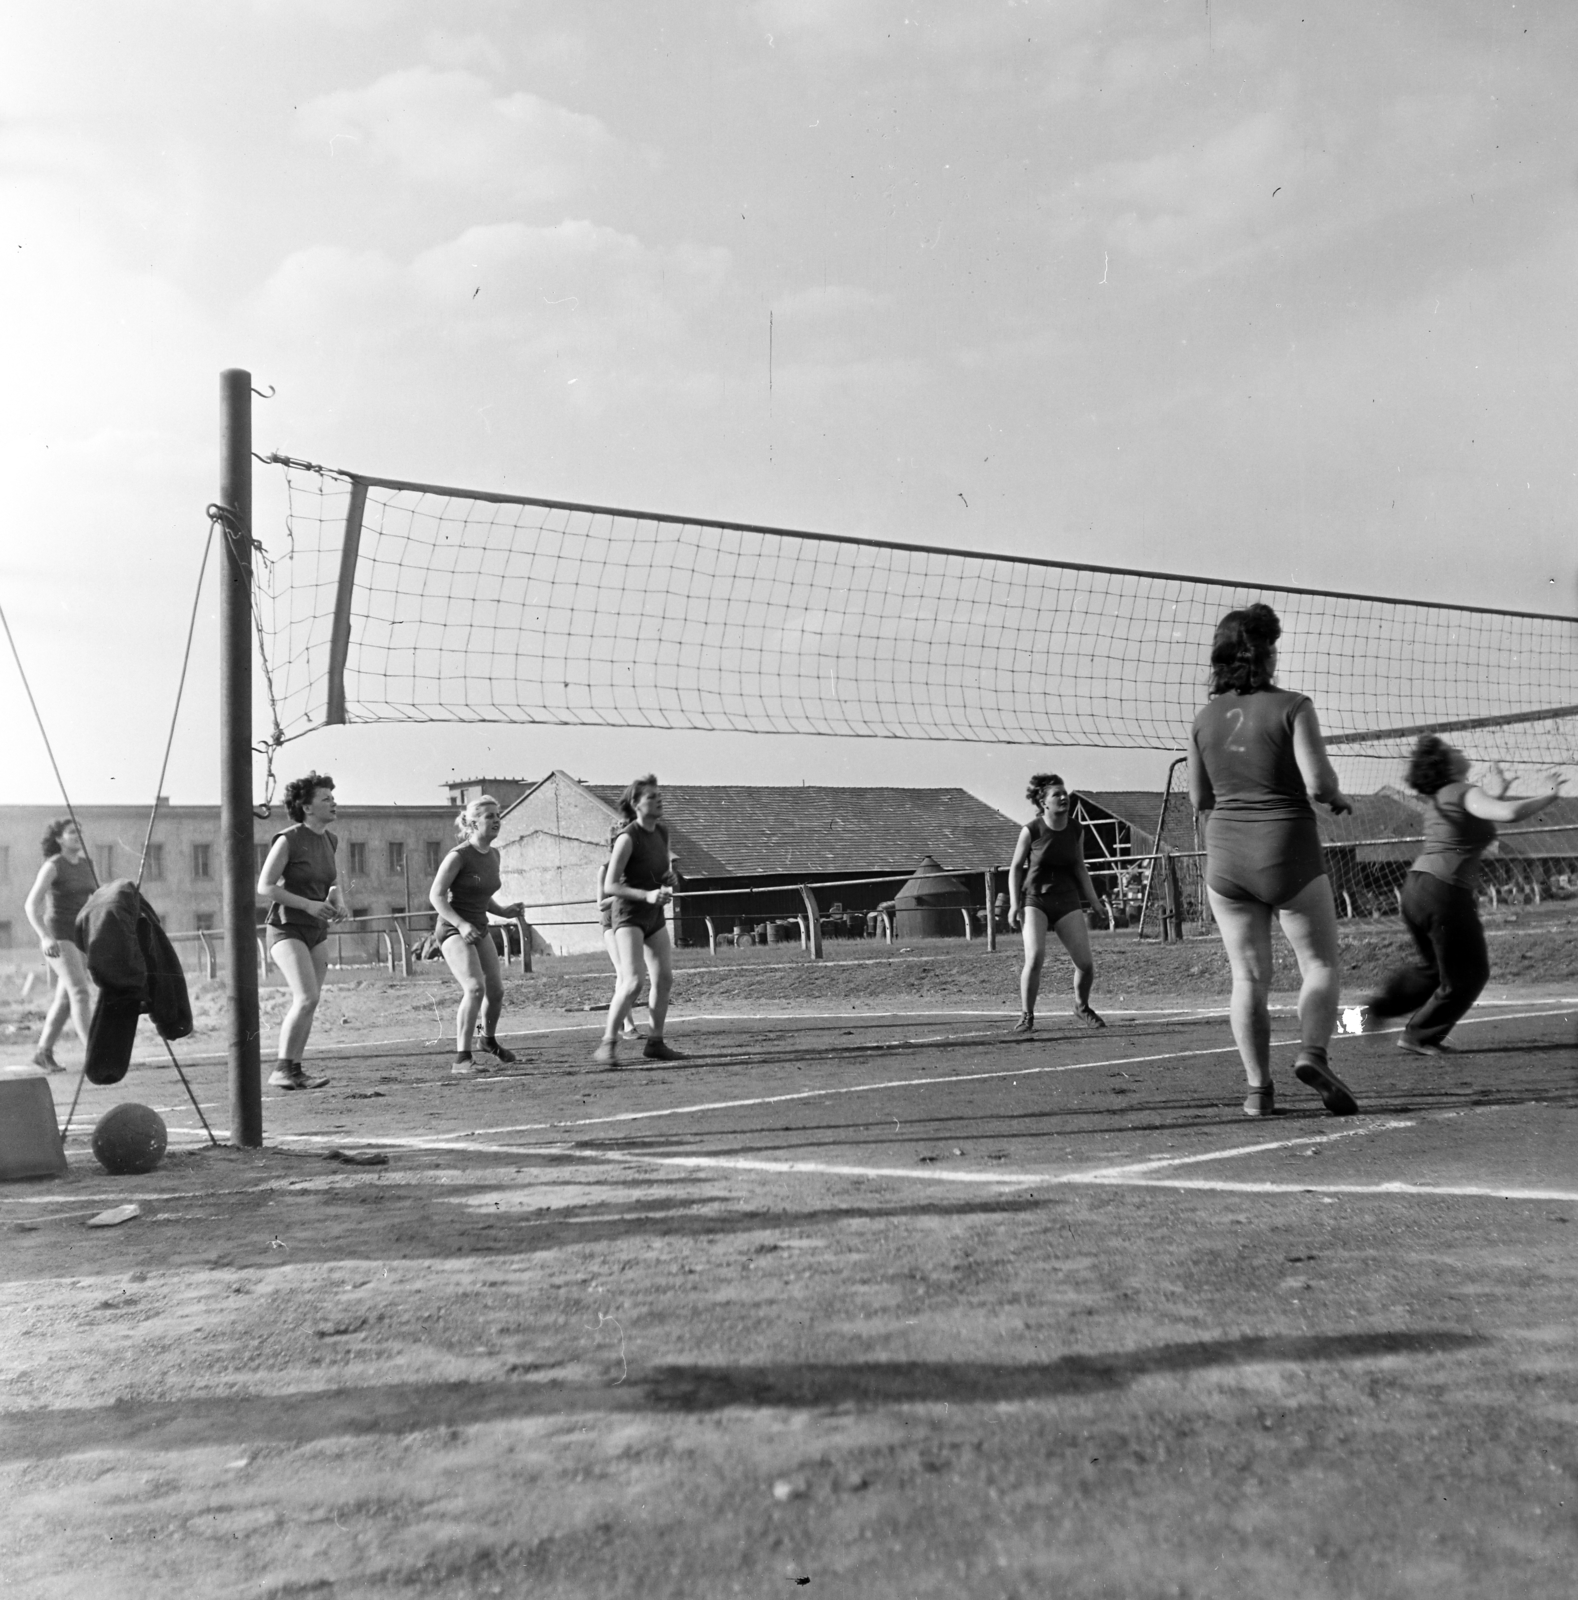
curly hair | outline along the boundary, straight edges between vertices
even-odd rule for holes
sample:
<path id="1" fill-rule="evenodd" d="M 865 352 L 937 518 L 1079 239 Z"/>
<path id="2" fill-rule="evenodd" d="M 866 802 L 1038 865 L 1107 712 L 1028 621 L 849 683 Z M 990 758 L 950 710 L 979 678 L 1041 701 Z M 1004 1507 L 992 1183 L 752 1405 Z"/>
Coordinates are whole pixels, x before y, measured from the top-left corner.
<path id="1" fill-rule="evenodd" d="M 42 855 L 46 859 L 62 853 L 61 838 L 66 829 L 78 826 L 71 817 L 54 819 L 46 827 L 41 841 Z"/>
<path id="2" fill-rule="evenodd" d="M 1406 772 L 1406 781 L 1411 789 L 1423 796 L 1433 795 L 1452 781 L 1455 748 L 1436 734 L 1424 734 L 1419 737 L 1410 756 Z"/>
<path id="3" fill-rule="evenodd" d="M 334 789 L 334 779 L 328 775 L 316 772 L 310 773 L 289 783 L 284 792 L 283 803 L 287 813 L 295 823 L 304 822 L 307 808 L 312 802 L 319 789 Z"/>
<path id="4" fill-rule="evenodd" d="M 618 801 L 619 812 L 627 824 L 637 820 L 637 805 L 643 793 L 660 787 L 654 774 L 648 774 L 633 780 Z"/>
<path id="5" fill-rule="evenodd" d="M 501 809 L 499 801 L 491 795 L 483 794 L 469 801 L 459 812 L 454 821 L 454 827 L 458 838 L 464 843 L 478 814 L 483 807 L 490 806 L 497 810 Z"/>
<path id="6" fill-rule="evenodd" d="M 1225 614 L 1216 628 L 1211 648 L 1209 680 L 1211 696 L 1232 692 L 1247 694 L 1271 688 L 1274 674 L 1271 658 L 1281 634 L 1281 622 L 1271 607 L 1261 602 Z"/>
<path id="7" fill-rule="evenodd" d="M 1038 813 L 1042 810 L 1047 792 L 1053 787 L 1063 785 L 1064 781 L 1058 774 L 1052 773 L 1034 774 L 1026 790 L 1026 798 L 1032 802 Z"/>

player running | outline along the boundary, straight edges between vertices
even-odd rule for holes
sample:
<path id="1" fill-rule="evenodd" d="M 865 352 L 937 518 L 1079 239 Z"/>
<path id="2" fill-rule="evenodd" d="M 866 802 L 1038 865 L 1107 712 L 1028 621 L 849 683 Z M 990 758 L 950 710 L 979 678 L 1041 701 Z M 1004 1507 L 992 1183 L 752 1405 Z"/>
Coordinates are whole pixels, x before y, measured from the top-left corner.
<path id="1" fill-rule="evenodd" d="M 1536 814 L 1560 795 L 1561 776 L 1546 793 L 1523 798 L 1508 797 L 1509 781 L 1494 762 L 1483 785 L 1468 784 L 1469 760 L 1463 753 L 1434 734 L 1418 739 L 1407 769 L 1407 784 L 1427 800 L 1424 849 L 1405 878 L 1401 898 L 1402 917 L 1416 945 L 1417 961 L 1393 971 L 1360 1010 L 1362 1030 L 1371 1031 L 1380 1018 L 1411 1015 L 1398 1043 L 1401 1049 L 1420 1056 L 1438 1056 L 1448 1052 L 1447 1035 L 1478 998 L 1489 976 L 1488 950 L 1474 895 L 1482 856 L 1497 837 L 1497 822 L 1514 822 Z"/>
<path id="2" fill-rule="evenodd" d="M 1013 1032 L 1027 1035 L 1035 1029 L 1035 1010 L 1045 957 L 1048 929 L 1054 931 L 1071 958 L 1074 970 L 1074 1016 L 1091 1029 L 1105 1028 L 1104 1020 L 1088 1004 L 1095 971 L 1084 907 L 1094 908 L 1100 903 L 1084 858 L 1083 826 L 1071 817 L 1069 793 L 1060 775 L 1040 773 L 1032 777 L 1025 796 L 1036 806 L 1038 815 L 1021 830 L 1009 868 L 1009 924 L 1023 929 L 1025 959 L 1020 981 L 1022 1010 Z"/>

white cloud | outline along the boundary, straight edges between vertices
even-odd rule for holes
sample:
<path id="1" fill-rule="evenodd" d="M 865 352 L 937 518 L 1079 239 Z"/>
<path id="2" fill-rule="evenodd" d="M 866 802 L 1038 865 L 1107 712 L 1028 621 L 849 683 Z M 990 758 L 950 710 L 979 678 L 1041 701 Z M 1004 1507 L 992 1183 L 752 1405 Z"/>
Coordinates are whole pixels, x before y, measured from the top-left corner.
<path id="1" fill-rule="evenodd" d="M 774 311 L 786 318 L 802 318 L 813 321 L 828 321 L 846 317 L 871 315 L 892 306 L 892 294 L 880 294 L 856 285 L 834 284 L 802 289 L 774 299 Z"/>
<path id="2" fill-rule="evenodd" d="M 466 70 L 417 67 L 389 73 L 364 89 L 335 91 L 302 105 L 298 121 L 301 136 L 327 146 L 337 161 L 362 159 L 388 166 L 417 183 L 475 194 L 493 194 L 520 204 L 559 201 L 581 192 L 598 170 L 618 153 L 619 143 L 598 118 L 573 111 L 524 90 L 497 96 L 485 80 Z"/>

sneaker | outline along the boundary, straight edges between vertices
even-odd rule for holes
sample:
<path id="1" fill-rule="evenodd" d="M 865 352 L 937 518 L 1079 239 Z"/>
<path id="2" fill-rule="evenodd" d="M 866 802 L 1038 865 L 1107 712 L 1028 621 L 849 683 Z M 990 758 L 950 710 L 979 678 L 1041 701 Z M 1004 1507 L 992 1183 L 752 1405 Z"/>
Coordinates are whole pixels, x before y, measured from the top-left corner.
<path id="1" fill-rule="evenodd" d="M 58 1063 L 51 1048 L 39 1047 L 33 1057 L 33 1065 L 49 1073 L 64 1073 L 67 1069 Z"/>
<path id="2" fill-rule="evenodd" d="M 275 1069 L 268 1081 L 271 1086 L 287 1090 L 309 1090 L 327 1086 L 330 1081 L 328 1077 L 312 1077 L 307 1075 L 300 1062 L 292 1062 Z"/>
<path id="3" fill-rule="evenodd" d="M 612 1039 L 604 1038 L 593 1052 L 594 1063 L 605 1068 L 613 1069 L 619 1067 L 616 1042 Z"/>
<path id="4" fill-rule="evenodd" d="M 626 1040 L 640 1040 L 643 1036 L 634 1021 L 627 1018 L 622 1028 L 620 1037 Z"/>
<path id="5" fill-rule="evenodd" d="M 1015 1034 L 1028 1035 L 1034 1031 L 1035 1022 L 1033 1013 L 1027 1011 L 1021 1013 L 1011 1031 Z"/>
<path id="6" fill-rule="evenodd" d="M 1247 1092 L 1243 1107 L 1245 1115 L 1254 1118 L 1269 1117 L 1276 1114 L 1274 1099 L 1274 1085 L 1269 1082 L 1262 1087 L 1250 1088 Z"/>
<path id="7" fill-rule="evenodd" d="M 1412 1039 L 1405 1034 L 1398 1039 L 1398 1048 L 1416 1056 L 1431 1058 L 1447 1056 L 1456 1052 L 1444 1042 L 1430 1042 Z"/>
<path id="8" fill-rule="evenodd" d="M 1090 1007 L 1086 1005 L 1074 1009 L 1073 1015 L 1088 1028 L 1095 1030 L 1103 1029 L 1107 1026 L 1103 1018 Z"/>
<path id="9" fill-rule="evenodd" d="M 458 1056 L 452 1064 L 451 1071 L 454 1076 L 475 1076 L 478 1070 L 477 1065 L 471 1055 Z"/>
<path id="10" fill-rule="evenodd" d="M 686 1059 L 685 1054 L 672 1048 L 660 1036 L 647 1039 L 642 1055 L 648 1059 L 669 1061 Z"/>
<path id="11" fill-rule="evenodd" d="M 518 1059 L 515 1053 L 500 1045 L 496 1040 L 490 1041 L 484 1040 L 481 1047 L 493 1055 L 500 1064 L 507 1065 L 516 1063 Z"/>
<path id="12" fill-rule="evenodd" d="M 1336 1116 L 1355 1115 L 1359 1111 L 1358 1103 L 1348 1088 L 1323 1059 L 1306 1052 L 1301 1053 L 1294 1067 L 1294 1075 L 1303 1083 L 1316 1090 L 1328 1112 Z"/>

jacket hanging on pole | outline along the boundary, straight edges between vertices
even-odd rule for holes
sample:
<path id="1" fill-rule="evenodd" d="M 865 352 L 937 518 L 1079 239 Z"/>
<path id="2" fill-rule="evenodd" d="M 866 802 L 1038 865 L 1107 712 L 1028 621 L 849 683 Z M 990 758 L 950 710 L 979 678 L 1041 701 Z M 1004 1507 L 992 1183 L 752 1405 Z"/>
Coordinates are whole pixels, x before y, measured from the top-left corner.
<path id="1" fill-rule="evenodd" d="M 76 941 L 85 953 L 87 967 L 99 990 L 91 1022 L 85 1064 L 86 1077 L 96 1085 L 119 1082 L 128 1071 L 139 1015 L 148 1013 L 162 1038 L 173 1041 L 193 1032 L 193 1020 L 184 972 L 174 948 L 157 917 L 132 880 L 122 878 L 99 887 L 89 899 L 76 920 Z"/>

